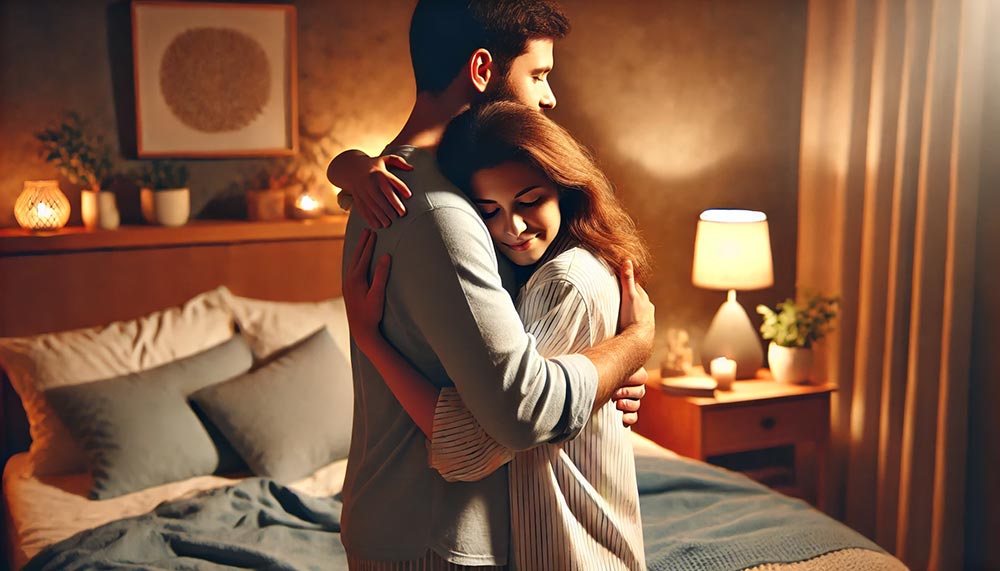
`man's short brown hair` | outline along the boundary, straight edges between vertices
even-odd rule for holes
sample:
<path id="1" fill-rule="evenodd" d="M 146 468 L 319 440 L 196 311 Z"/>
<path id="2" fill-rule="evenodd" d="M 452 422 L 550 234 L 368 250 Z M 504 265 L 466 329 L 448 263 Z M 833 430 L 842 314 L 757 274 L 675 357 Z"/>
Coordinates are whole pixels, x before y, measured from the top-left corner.
<path id="1" fill-rule="evenodd" d="M 561 39 L 570 32 L 569 20 L 557 3 L 549 0 L 419 0 L 412 17 L 410 29 L 410 51 L 418 91 L 441 92 L 450 84 L 475 50 L 485 48 L 493 55 L 495 72 L 501 79 L 507 75 L 511 62 L 525 51 L 527 42 L 533 39 Z"/>

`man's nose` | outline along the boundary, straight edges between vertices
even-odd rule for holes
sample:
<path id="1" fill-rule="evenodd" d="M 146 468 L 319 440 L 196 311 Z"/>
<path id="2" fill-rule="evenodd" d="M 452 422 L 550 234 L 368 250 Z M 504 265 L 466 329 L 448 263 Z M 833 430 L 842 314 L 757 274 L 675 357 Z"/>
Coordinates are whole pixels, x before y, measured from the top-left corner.
<path id="1" fill-rule="evenodd" d="M 555 108 L 557 102 L 554 93 L 546 81 L 545 91 L 539 103 L 541 109 L 551 109 Z"/>

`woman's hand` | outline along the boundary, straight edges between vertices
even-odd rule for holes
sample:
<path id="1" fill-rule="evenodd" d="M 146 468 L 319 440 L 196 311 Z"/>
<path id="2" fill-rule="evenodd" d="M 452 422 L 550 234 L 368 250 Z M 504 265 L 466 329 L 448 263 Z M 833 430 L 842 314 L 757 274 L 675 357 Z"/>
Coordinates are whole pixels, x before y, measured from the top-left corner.
<path id="1" fill-rule="evenodd" d="M 356 248 L 343 283 L 343 293 L 352 337 L 362 352 L 369 355 L 373 352 L 373 346 L 384 341 L 378 328 L 383 316 L 385 297 L 385 290 L 391 262 L 389 254 L 384 254 L 378 261 L 374 269 L 372 281 L 369 286 L 367 275 L 372 260 L 376 239 L 375 232 L 366 228 L 362 233 L 361 240 Z"/>
<path id="2" fill-rule="evenodd" d="M 409 171 L 413 168 L 405 159 L 397 155 L 370 157 L 359 151 L 352 150 L 342 153 L 332 161 L 328 168 L 328 177 L 333 184 L 341 188 L 353 197 L 353 204 L 372 229 L 388 227 L 393 219 L 403 216 L 406 210 L 401 199 L 409 199 L 413 195 L 406 184 L 388 170 L 394 168 Z"/>

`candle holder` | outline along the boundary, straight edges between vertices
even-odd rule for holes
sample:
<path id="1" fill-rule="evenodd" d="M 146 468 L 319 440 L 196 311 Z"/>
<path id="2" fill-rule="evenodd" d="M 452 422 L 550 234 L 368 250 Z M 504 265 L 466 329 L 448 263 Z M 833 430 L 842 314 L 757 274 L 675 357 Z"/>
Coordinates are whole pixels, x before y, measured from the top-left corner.
<path id="1" fill-rule="evenodd" d="M 66 196 L 61 191 L 56 180 L 42 180 L 40 181 L 25 181 L 22 192 L 16 200 L 14 207 L 15 219 L 21 227 L 35 231 L 45 231 L 56 230 L 66 225 L 70 215 L 70 205 Z"/>

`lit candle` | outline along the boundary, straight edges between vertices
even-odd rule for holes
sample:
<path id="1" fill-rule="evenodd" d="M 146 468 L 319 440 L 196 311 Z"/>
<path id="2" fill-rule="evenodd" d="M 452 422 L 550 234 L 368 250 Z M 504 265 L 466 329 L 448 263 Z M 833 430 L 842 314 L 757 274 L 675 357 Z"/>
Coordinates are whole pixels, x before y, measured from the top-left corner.
<path id="1" fill-rule="evenodd" d="M 47 204 L 43 202 L 37 204 L 36 211 L 38 217 L 43 218 L 49 218 L 54 214 L 54 210 Z"/>
<path id="2" fill-rule="evenodd" d="M 319 202 L 312 197 L 308 195 L 302 195 L 298 201 L 298 207 L 306 211 L 312 211 L 319 207 Z"/>
<path id="3" fill-rule="evenodd" d="M 710 360 L 710 374 L 717 382 L 719 390 L 732 390 L 732 384 L 735 379 L 736 371 L 736 361 L 723 357 Z"/>

